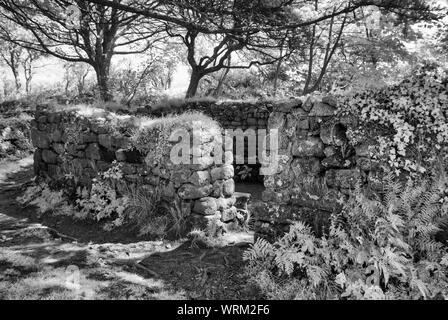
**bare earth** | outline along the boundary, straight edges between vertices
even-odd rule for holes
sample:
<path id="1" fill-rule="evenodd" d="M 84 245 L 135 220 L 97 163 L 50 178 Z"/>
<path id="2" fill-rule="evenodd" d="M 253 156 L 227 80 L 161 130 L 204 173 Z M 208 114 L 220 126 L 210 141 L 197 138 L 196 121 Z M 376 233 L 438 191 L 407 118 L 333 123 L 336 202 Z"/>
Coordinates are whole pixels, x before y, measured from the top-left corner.
<path id="1" fill-rule="evenodd" d="M 47 214 L 38 219 L 34 208 L 30 207 L 24 208 L 15 200 L 33 179 L 32 158 L 26 158 L 19 161 L 0 163 L 0 299 L 213 299 L 260 299 L 256 290 L 248 284 L 243 271 L 242 254 L 254 237 L 249 234 L 226 234 L 223 247 L 209 248 L 186 241 L 145 241 L 137 236 L 135 232 L 125 228 L 111 232 L 105 232 L 98 225 L 75 221 L 65 217 L 54 217 Z"/>

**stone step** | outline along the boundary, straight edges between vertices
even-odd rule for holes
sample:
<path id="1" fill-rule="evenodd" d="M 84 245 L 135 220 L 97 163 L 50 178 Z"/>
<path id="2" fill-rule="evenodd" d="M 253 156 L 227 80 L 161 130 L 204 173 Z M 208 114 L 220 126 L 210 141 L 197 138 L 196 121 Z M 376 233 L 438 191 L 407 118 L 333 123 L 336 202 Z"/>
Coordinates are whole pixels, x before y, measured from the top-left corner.
<path id="1" fill-rule="evenodd" d="M 251 198 L 251 194 L 249 193 L 237 192 L 236 191 L 234 195 L 236 199 L 236 203 L 235 206 L 237 209 L 246 210 L 247 210 L 248 206 L 248 202 L 249 203 Z"/>

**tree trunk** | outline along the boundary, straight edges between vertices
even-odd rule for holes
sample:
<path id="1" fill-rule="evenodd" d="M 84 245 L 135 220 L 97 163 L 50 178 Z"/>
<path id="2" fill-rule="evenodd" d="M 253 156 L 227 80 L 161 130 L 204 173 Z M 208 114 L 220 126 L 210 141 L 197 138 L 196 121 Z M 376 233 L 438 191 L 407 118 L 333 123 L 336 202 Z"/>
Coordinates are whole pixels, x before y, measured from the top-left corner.
<path id="1" fill-rule="evenodd" d="M 18 72 L 16 68 L 12 68 L 12 71 L 15 83 L 16 91 L 16 92 L 20 92 L 21 87 L 21 83 L 20 81 Z"/>
<path id="2" fill-rule="evenodd" d="M 32 78 L 26 78 L 26 92 L 28 95 L 31 91 L 31 84 Z"/>
<path id="3" fill-rule="evenodd" d="M 200 71 L 196 70 L 193 69 L 192 73 L 191 74 L 189 86 L 187 90 L 186 97 L 187 99 L 190 98 L 194 97 L 197 93 L 198 87 L 199 87 L 199 83 L 201 79 L 203 76 Z"/>
<path id="4" fill-rule="evenodd" d="M 223 90 L 223 86 L 226 79 L 230 71 L 231 61 L 231 57 L 229 56 L 227 63 L 228 68 L 225 71 L 220 79 L 218 84 L 217 87 L 214 92 L 214 96 L 217 97 L 221 96 Z"/>
<path id="5" fill-rule="evenodd" d="M 277 96 L 278 86 L 278 81 L 281 69 L 282 61 L 282 59 L 280 59 L 277 64 L 276 69 L 274 80 L 273 89 L 273 96 L 275 97 Z"/>
<path id="6" fill-rule="evenodd" d="M 110 92 L 109 83 L 109 78 L 110 62 L 104 61 L 105 62 L 97 64 L 94 69 L 95 69 L 96 74 L 98 87 L 100 95 L 101 100 L 105 102 L 110 101 L 112 100 L 112 96 Z"/>
<path id="7" fill-rule="evenodd" d="M 33 76 L 33 71 L 31 63 L 31 61 L 29 65 L 26 65 L 26 62 L 23 66 L 24 70 L 25 82 L 25 90 L 28 95 L 31 91 L 31 83 Z"/>
<path id="8" fill-rule="evenodd" d="M 70 82 L 68 78 L 66 79 L 65 88 L 65 94 L 67 98 L 69 95 L 69 90 Z"/>
<path id="9" fill-rule="evenodd" d="M 280 49 L 280 58 L 276 67 L 275 75 L 274 79 L 273 88 L 273 94 L 275 98 L 277 96 L 278 86 L 278 82 L 282 64 L 283 60 L 283 50 L 286 39 L 285 37 L 282 41 Z"/>

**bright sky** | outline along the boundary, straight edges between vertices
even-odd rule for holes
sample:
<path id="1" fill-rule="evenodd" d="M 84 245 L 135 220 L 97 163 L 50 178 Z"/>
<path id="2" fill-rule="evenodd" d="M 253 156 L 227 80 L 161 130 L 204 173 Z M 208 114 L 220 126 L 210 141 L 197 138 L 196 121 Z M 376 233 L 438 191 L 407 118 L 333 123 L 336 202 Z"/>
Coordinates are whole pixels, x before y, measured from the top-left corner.
<path id="1" fill-rule="evenodd" d="M 32 89 L 35 90 L 48 89 L 55 86 L 58 83 L 64 83 L 64 73 L 63 62 L 62 62 L 56 58 L 50 57 L 52 58 L 47 58 L 41 59 L 37 62 L 32 82 Z M 165 93 L 170 96 L 183 96 L 185 93 L 188 86 L 189 78 L 189 67 L 183 64 L 179 64 L 173 77 L 172 88 Z M 8 67 L 2 66 L 0 68 L 1 79 L 5 78 L 13 82 L 13 77 L 12 73 Z M 21 76 L 22 86 L 24 86 L 25 81 L 23 77 L 23 70 L 20 71 Z M 0 90 L 3 90 L 4 85 L 0 79 Z M 129 57 L 128 59 L 132 60 L 133 58 Z M 91 76 L 93 76 L 92 72 Z"/>

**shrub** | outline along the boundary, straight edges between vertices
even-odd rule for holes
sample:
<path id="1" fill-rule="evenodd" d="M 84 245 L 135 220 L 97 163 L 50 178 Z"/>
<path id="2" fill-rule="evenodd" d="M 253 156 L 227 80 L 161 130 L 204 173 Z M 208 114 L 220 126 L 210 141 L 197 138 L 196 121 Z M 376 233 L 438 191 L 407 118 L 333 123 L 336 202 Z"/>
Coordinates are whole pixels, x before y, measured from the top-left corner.
<path id="1" fill-rule="evenodd" d="M 67 202 L 64 196 L 63 191 L 52 191 L 46 183 L 42 183 L 30 187 L 26 189 L 23 195 L 17 198 L 18 202 L 24 205 L 33 205 L 37 207 L 39 216 L 40 215 L 47 212 L 55 213 L 58 208 L 65 206 Z"/>
<path id="2" fill-rule="evenodd" d="M 446 245 L 435 240 L 435 235 L 447 224 L 448 206 L 446 195 L 447 181 L 445 177 L 429 182 L 409 182 L 405 184 L 395 181 L 390 173 L 386 179 L 385 194 L 368 194 L 358 189 L 341 213 L 332 216 L 329 234 L 318 239 L 312 232 L 311 228 L 302 223 L 296 223 L 286 235 L 272 244 L 260 238 L 244 255 L 244 260 L 248 261 L 247 271 L 249 275 L 267 297 L 273 299 L 430 299 L 442 297 L 446 299 L 448 292 L 448 255 Z"/>
<path id="3" fill-rule="evenodd" d="M 129 206 L 128 217 L 138 225 L 140 235 L 152 235 L 158 237 L 165 237 L 168 226 L 168 218 L 165 216 L 161 216 L 157 214 L 157 209 L 160 202 L 160 194 L 158 189 L 154 189 L 151 193 L 149 190 L 143 190 L 139 188 L 128 188 L 127 194 L 129 194 Z"/>
<path id="4" fill-rule="evenodd" d="M 31 136 L 30 125 L 32 117 L 25 113 L 15 112 L 9 110 L 9 114 L 4 114 L 4 116 L 0 116 L 0 159 L 14 157 L 23 157 L 32 153 L 33 149 L 31 141 Z"/>
<path id="5" fill-rule="evenodd" d="M 180 199 L 175 199 L 169 203 L 163 199 L 161 189 L 156 187 L 150 189 L 146 187 L 136 186 L 131 187 L 127 187 L 125 192 L 129 199 L 127 214 L 127 219 L 139 227 L 139 235 L 143 236 L 147 235 L 161 239 L 167 237 L 181 237 L 186 229 L 186 225 L 188 214 L 183 208 Z"/>
<path id="6" fill-rule="evenodd" d="M 376 137 L 377 148 L 372 151 L 373 156 L 386 163 L 398 173 L 403 170 L 416 175 L 427 172 L 440 159 L 447 165 L 448 143 L 448 96 L 447 92 L 448 80 L 447 72 L 435 65 L 424 65 L 414 71 L 413 76 L 397 85 L 379 89 L 375 89 L 339 98 L 340 103 L 338 115 L 342 118 L 351 117 L 356 119 L 357 125 L 348 129 L 348 135 L 351 143 L 355 146 Z"/>
<path id="7" fill-rule="evenodd" d="M 113 225 L 118 226 L 122 224 L 124 220 L 124 212 L 127 206 L 128 201 L 128 197 L 119 197 L 114 189 L 109 186 L 103 181 L 95 180 L 92 185 L 90 192 L 87 188 L 79 188 L 78 193 L 79 198 L 75 201 L 80 210 L 74 215 L 78 218 L 83 219 L 89 218 L 98 221 L 110 218 L 115 214 L 119 216 L 113 221 Z"/>
<path id="8" fill-rule="evenodd" d="M 185 229 L 187 216 L 178 201 L 168 204 L 164 202 L 158 188 L 150 189 L 135 185 L 129 186 L 121 182 L 123 175 L 120 164 L 116 163 L 111 168 L 94 179 L 91 187 L 79 186 L 75 174 L 65 174 L 63 190 L 52 190 L 48 184 L 44 182 L 29 187 L 17 200 L 24 205 L 37 205 L 39 215 L 46 213 L 53 215 L 61 215 L 70 216 L 76 219 L 103 223 L 103 228 L 108 232 L 118 227 L 128 224 L 138 228 L 140 236 L 149 236 L 159 238 L 163 238 L 171 234 L 177 238 Z"/>
<path id="9" fill-rule="evenodd" d="M 183 114 L 169 116 L 153 119 L 149 118 L 141 120 L 139 128 L 135 130 L 131 138 L 131 142 L 134 148 L 142 154 L 147 154 L 146 162 L 149 166 L 153 166 L 162 162 L 163 155 L 169 155 L 173 144 L 169 143 L 171 134 L 180 130 L 184 130 L 190 133 L 193 128 L 197 130 L 196 133 L 207 136 L 213 135 L 215 137 L 221 135 L 221 127 L 216 121 L 205 115 L 199 112 L 187 112 Z"/>

